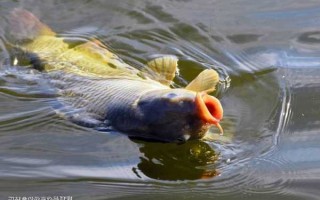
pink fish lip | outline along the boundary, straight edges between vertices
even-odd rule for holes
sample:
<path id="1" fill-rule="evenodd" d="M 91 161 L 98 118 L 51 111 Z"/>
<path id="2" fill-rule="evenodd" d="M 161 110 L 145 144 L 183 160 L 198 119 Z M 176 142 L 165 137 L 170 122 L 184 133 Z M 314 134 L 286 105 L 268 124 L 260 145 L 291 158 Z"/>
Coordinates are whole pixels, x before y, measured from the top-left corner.
<path id="1" fill-rule="evenodd" d="M 196 112 L 199 117 L 204 123 L 209 124 L 215 125 L 220 131 L 221 134 L 223 134 L 223 130 L 220 124 L 220 122 L 223 117 L 223 109 L 221 104 L 219 100 L 215 97 L 211 96 L 204 92 L 198 92 L 196 95 L 195 100 L 196 108 Z"/>

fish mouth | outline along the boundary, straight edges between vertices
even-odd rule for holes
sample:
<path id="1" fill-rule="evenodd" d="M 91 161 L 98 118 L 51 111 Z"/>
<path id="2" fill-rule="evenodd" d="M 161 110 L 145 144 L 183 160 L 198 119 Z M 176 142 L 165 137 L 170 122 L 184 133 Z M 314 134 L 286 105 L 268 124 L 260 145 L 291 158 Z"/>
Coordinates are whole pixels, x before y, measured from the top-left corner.
<path id="1" fill-rule="evenodd" d="M 220 131 L 221 136 L 223 133 L 223 129 L 219 123 L 223 116 L 223 109 L 221 104 L 219 100 L 215 97 L 211 96 L 204 92 L 198 92 L 195 99 L 196 109 L 197 114 L 204 123 L 209 124 L 215 125 Z"/>

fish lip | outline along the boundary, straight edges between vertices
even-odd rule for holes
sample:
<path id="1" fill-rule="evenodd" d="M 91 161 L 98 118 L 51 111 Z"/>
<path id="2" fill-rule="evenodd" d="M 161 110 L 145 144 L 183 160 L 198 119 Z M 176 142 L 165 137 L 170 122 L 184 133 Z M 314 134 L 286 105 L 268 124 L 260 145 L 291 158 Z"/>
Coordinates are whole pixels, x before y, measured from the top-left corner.
<path id="1" fill-rule="evenodd" d="M 196 112 L 200 119 L 205 123 L 214 125 L 220 130 L 221 134 L 223 133 L 223 129 L 219 123 L 223 116 L 223 109 L 221 104 L 219 100 L 216 98 L 207 94 L 206 92 L 198 92 L 196 95 L 195 100 L 196 108 Z"/>

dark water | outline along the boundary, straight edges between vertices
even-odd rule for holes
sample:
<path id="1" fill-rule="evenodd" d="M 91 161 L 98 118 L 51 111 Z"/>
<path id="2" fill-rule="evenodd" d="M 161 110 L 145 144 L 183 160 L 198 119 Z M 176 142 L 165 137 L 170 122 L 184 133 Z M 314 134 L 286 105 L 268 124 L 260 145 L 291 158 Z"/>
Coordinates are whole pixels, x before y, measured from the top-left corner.
<path id="1" fill-rule="evenodd" d="M 6 65 L 7 50 L 1 45 L 0 101 L 0 197 L 7 200 L 9 196 L 71 196 L 75 199 L 261 199 L 320 199 L 320 11 L 320 2 L 315 0 L 303 2 L 299 0 L 275 0 L 265 1 L 245 0 L 211 1 L 207 0 L 117 1 L 53 1 L 0 1 L 0 32 L 2 41 L 6 41 L 5 18 L 13 7 L 22 7 L 31 11 L 58 32 L 81 37 L 97 37 L 107 44 L 125 61 L 135 66 L 144 64 L 150 55 L 159 53 L 172 54 L 179 57 L 180 76 L 176 80 L 177 85 L 184 86 L 204 68 L 216 68 L 221 75 L 222 82 L 217 93 L 225 109 L 225 116 L 222 124 L 226 133 L 226 137 L 217 137 L 217 142 L 192 141 L 181 145 L 134 141 L 117 132 L 104 133 L 78 126 L 59 117 L 47 103 L 53 99 L 51 91 L 42 84 L 37 74 Z"/>

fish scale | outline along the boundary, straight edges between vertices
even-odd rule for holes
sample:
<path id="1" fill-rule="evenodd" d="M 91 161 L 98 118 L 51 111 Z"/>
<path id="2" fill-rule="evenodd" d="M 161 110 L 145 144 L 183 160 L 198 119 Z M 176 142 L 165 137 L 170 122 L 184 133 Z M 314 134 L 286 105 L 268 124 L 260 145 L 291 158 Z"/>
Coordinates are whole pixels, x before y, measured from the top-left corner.
<path id="1" fill-rule="evenodd" d="M 170 88 L 156 82 L 152 80 L 139 80 L 118 78 L 102 79 L 79 78 L 74 75 L 67 74 L 63 74 L 59 73 L 55 73 L 47 74 L 51 77 L 49 79 L 51 84 L 56 87 L 62 91 L 62 96 L 58 99 L 65 104 L 73 107 L 77 109 L 81 108 L 85 108 L 89 111 L 95 113 L 99 113 L 100 117 L 105 117 L 106 110 L 119 105 L 124 104 L 131 104 L 135 101 L 143 94 L 149 91 L 153 90 L 166 89 Z M 65 83 L 57 82 L 60 84 L 56 84 L 55 78 Z M 68 94 L 70 90 L 72 94 Z M 132 98 L 128 98 L 129 95 Z"/>

